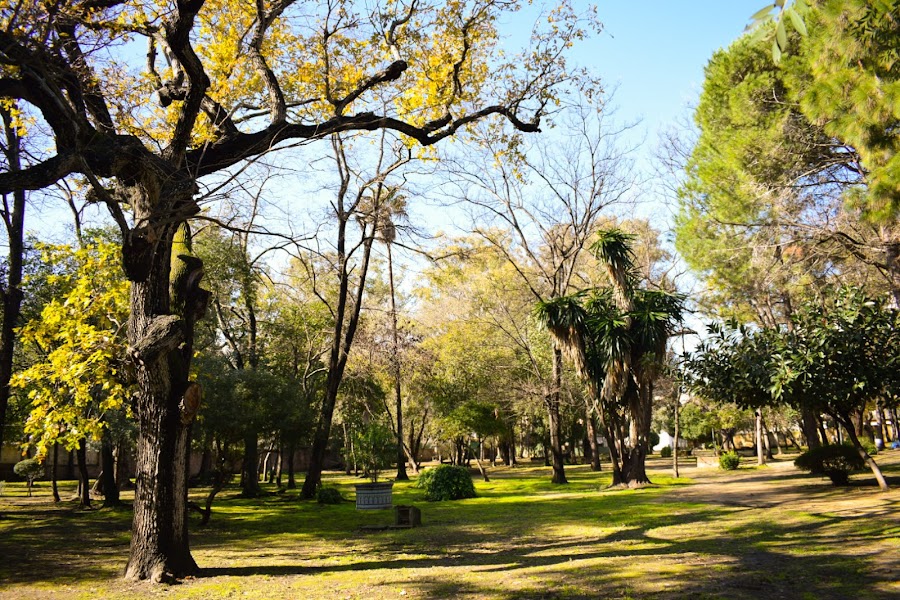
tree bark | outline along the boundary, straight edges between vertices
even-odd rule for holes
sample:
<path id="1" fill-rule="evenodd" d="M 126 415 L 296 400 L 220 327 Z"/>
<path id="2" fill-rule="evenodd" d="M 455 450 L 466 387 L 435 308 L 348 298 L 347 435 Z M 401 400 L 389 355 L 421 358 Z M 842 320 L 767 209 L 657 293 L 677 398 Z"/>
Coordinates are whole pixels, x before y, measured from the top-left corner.
<path id="1" fill-rule="evenodd" d="M 115 471 L 115 461 L 113 453 L 113 446 L 111 441 L 108 430 L 102 438 L 101 445 L 102 492 L 104 496 L 103 507 L 115 507 L 120 505 L 119 490 L 116 482 Z"/>
<path id="2" fill-rule="evenodd" d="M 258 461 L 259 457 L 258 446 L 258 437 L 255 432 L 245 436 L 244 443 L 244 452 L 241 477 L 242 496 L 251 498 L 260 496 L 261 491 L 258 474 Z"/>
<path id="3" fill-rule="evenodd" d="M 6 280 L 0 289 L 0 301 L 3 313 L 0 325 L 0 449 L 4 441 L 3 433 L 5 429 L 10 393 L 10 380 L 13 370 L 13 362 L 16 337 L 14 329 L 18 324 L 23 296 L 21 288 L 23 269 L 24 243 L 24 217 L 26 196 L 24 191 L 20 190 L 12 194 L 13 200 L 11 208 L 8 202 L 7 195 L 3 194 L 3 217 L 6 227 L 8 250 Z M 19 139 L 8 109 L 1 109 L 6 139 L 5 152 L 8 169 L 13 173 L 21 168 L 19 154 Z"/>
<path id="4" fill-rule="evenodd" d="M 54 444 L 53 451 L 53 457 L 51 479 L 52 494 L 55 503 L 59 503 L 61 500 L 58 489 L 57 478 L 58 480 L 57 474 L 58 468 L 59 448 L 58 444 Z"/>
<path id="5" fill-rule="evenodd" d="M 761 410 L 757 409 L 755 412 L 755 417 L 756 421 L 755 425 L 757 458 L 758 465 L 765 465 L 765 457 L 764 444 L 762 438 L 762 419 Z"/>
<path id="6" fill-rule="evenodd" d="M 355 297 L 350 308 L 350 314 L 345 331 L 344 326 L 349 290 L 349 276 L 346 249 L 346 227 L 349 215 L 345 213 L 339 217 L 338 252 L 340 259 L 340 278 L 338 294 L 338 306 L 335 314 L 334 335 L 330 352 L 323 400 L 310 454 L 310 463 L 300 496 L 305 499 L 313 499 L 320 484 L 336 401 L 350 349 L 358 326 L 374 234 L 369 235 L 363 230 L 364 247 Z"/>
<path id="7" fill-rule="evenodd" d="M 590 450 L 591 454 L 590 458 L 591 470 L 597 472 L 602 471 L 599 447 L 597 440 L 597 430 L 594 412 L 588 401 L 586 408 L 586 426 Z"/>
<path id="8" fill-rule="evenodd" d="M 294 466 L 296 449 L 295 445 L 292 442 L 288 447 L 287 463 L 288 471 L 288 478 L 287 489 L 296 489 L 295 470 L 295 464 Z"/>
<path id="9" fill-rule="evenodd" d="M 808 407 L 804 405 L 801 409 L 801 427 L 809 449 L 812 449 L 821 446 L 818 429 L 818 425 L 815 413 Z"/>
<path id="10" fill-rule="evenodd" d="M 863 460 L 872 472 L 879 486 L 882 491 L 888 491 L 889 487 L 879 467 L 872 457 L 867 452 L 860 442 L 850 420 L 843 423 L 852 442 L 858 453 Z"/>
<path id="11" fill-rule="evenodd" d="M 559 484 L 568 484 L 564 468 L 564 458 L 562 450 L 561 441 L 560 394 L 562 382 L 562 350 L 554 346 L 553 353 L 553 368 L 552 372 L 553 388 L 546 398 L 549 421 L 550 447 L 549 449 L 552 456 L 552 483 Z"/>
<path id="12" fill-rule="evenodd" d="M 627 468 L 623 468 L 623 474 L 628 485 L 633 486 L 651 483 L 646 472 L 646 458 L 650 449 L 649 435 L 651 426 L 653 385 L 644 373 L 638 372 L 637 378 L 640 383 L 631 382 L 628 387 L 631 387 L 631 400 L 629 404 L 631 416 L 633 449 L 629 452 Z"/>
<path id="13" fill-rule="evenodd" d="M 188 533 L 188 472 L 191 423 L 199 407 L 199 386 L 188 381 L 195 319 L 202 315 L 208 295 L 199 289 L 203 263 L 189 255 L 189 234 L 181 228 L 177 255 L 172 257 L 173 241 L 180 224 L 176 216 L 193 214 L 198 209 L 192 198 L 195 187 L 192 180 L 180 179 L 174 175 L 161 182 L 144 173 L 145 180 L 125 190 L 130 193 L 135 222 L 144 225 L 129 232 L 123 247 L 123 262 L 126 273 L 132 281 L 128 342 L 132 348 L 148 347 L 146 338 L 153 333 L 161 320 L 172 317 L 174 304 L 179 327 L 173 330 L 171 343 L 152 345 L 159 351 L 147 356 L 131 354 L 136 364 L 137 396 L 135 408 L 138 424 L 136 455 L 136 485 L 130 555 L 125 571 L 125 579 L 159 582 L 197 573 L 198 567 L 190 552 Z M 175 264 L 183 267 L 177 280 L 172 276 Z"/>
<path id="14" fill-rule="evenodd" d="M 76 453 L 79 476 L 79 485 L 78 489 L 80 506 L 84 507 L 90 507 L 91 505 L 89 480 L 86 462 L 86 443 L 83 438 L 79 443 Z"/>
<path id="15" fill-rule="evenodd" d="M 386 245 L 390 293 L 390 301 L 392 325 L 392 364 L 394 372 L 394 389 L 396 413 L 397 465 L 396 481 L 408 481 L 409 477 L 406 471 L 406 452 L 404 447 L 402 399 L 401 386 L 401 369 L 399 347 L 398 318 L 396 304 L 391 243 L 387 241 Z"/>

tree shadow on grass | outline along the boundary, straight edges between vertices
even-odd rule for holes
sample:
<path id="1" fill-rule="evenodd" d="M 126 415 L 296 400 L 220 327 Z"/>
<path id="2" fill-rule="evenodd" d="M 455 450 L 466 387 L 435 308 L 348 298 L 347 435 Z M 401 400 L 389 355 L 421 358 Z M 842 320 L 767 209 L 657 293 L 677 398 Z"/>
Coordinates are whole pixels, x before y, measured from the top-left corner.
<path id="1" fill-rule="evenodd" d="M 457 503 L 423 505 L 424 528 L 368 534 L 357 533 L 358 525 L 376 517 L 357 513 L 352 505 L 324 506 L 271 499 L 224 502 L 208 528 L 194 533 L 192 545 L 199 553 L 228 551 L 232 565 L 204 569 L 197 581 L 220 577 L 311 577 L 310 581 L 355 572 L 381 580 L 392 578 L 426 598 L 466 597 L 519 598 L 591 597 L 726 598 L 889 598 L 896 572 L 878 561 L 870 549 L 889 547 L 897 534 L 894 497 L 867 511 L 834 511 L 786 521 L 783 505 L 739 505 L 710 501 L 700 504 L 682 500 L 677 487 L 614 491 L 581 496 L 565 493 L 484 498 Z M 0 580 L 12 583 L 64 583 L 117 577 L 124 566 L 130 520 L 127 513 L 69 511 L 34 507 L 19 509 L 0 529 L 0 555 L 14 558 L 14 563 L 0 568 Z M 826 500 L 834 493 L 830 487 L 810 486 L 810 494 Z M 390 512 L 377 517 L 390 520 Z M 257 564 L 239 565 L 249 559 Z"/>
<path id="2" fill-rule="evenodd" d="M 85 510 L 72 503 L 63 503 L 58 505 L 48 504 L 17 507 L 15 511 L 6 511 L 0 534 L 0 582 L 15 583 L 40 582 L 72 582 L 91 579 L 104 579 L 118 575 L 123 572 L 130 540 L 131 511 L 126 509 Z"/>
<path id="3" fill-rule="evenodd" d="M 205 568 L 202 577 L 225 577 L 312 575 L 373 571 L 404 572 L 423 569 L 423 576 L 409 575 L 409 581 L 394 582 L 415 588 L 420 596 L 437 599 L 450 597 L 545 598 L 594 598 L 617 597 L 692 598 L 895 598 L 897 593 L 887 588 L 895 580 L 890 570 L 872 569 L 865 555 L 838 552 L 842 545 L 856 546 L 891 540 L 890 534 L 876 535 L 864 528 L 860 534 L 838 539 L 828 539 L 822 532 L 843 518 L 825 518 L 787 527 L 775 522 L 752 522 L 743 527 L 697 541 L 654 535 L 661 527 L 702 526 L 704 521 L 716 517 L 716 510 L 704 515 L 693 514 L 668 519 L 666 526 L 654 521 L 652 528 L 631 527 L 594 540 L 563 540 L 540 543 L 517 543 L 494 553 L 457 549 L 409 559 L 362 560 L 349 564 L 306 566 L 294 565 Z M 473 579 L 446 572 L 448 567 L 479 575 Z M 801 554 L 809 546 L 827 544 L 830 550 Z M 684 576 L 674 576 L 669 567 L 673 562 L 684 569 Z M 517 589 L 508 582 L 518 579 L 527 582 Z"/>

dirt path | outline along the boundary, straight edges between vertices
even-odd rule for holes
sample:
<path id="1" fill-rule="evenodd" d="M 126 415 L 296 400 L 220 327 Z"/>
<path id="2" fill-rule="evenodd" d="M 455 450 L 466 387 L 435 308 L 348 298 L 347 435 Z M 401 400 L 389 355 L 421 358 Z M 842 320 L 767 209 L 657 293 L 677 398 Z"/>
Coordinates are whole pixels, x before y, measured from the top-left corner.
<path id="1" fill-rule="evenodd" d="M 811 476 L 795 468 L 791 461 L 775 461 L 762 468 L 744 468 L 731 472 L 713 468 L 690 469 L 682 472 L 695 483 L 660 499 L 664 502 L 700 502 L 725 506 L 767 509 L 784 508 L 809 512 L 814 514 L 827 513 L 833 515 L 858 516 L 893 515 L 900 520 L 900 477 L 889 479 L 893 489 L 887 492 L 878 492 L 874 479 L 870 473 L 855 475 L 849 487 L 833 487 L 827 479 Z M 900 451 L 879 454 L 878 460 L 883 466 L 900 464 Z"/>

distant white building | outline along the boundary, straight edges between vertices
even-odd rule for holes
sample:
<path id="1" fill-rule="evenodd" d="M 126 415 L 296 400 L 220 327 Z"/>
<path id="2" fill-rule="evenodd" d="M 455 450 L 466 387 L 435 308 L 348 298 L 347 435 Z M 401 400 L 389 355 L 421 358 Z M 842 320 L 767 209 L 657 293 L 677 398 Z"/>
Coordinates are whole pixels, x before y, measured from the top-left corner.
<path id="1" fill-rule="evenodd" d="M 659 433 L 659 443 L 651 449 L 655 452 L 659 452 L 662 448 L 667 446 L 674 449 L 674 439 L 666 430 L 661 430 Z M 687 442 L 683 438 L 679 440 L 679 448 L 687 448 Z"/>

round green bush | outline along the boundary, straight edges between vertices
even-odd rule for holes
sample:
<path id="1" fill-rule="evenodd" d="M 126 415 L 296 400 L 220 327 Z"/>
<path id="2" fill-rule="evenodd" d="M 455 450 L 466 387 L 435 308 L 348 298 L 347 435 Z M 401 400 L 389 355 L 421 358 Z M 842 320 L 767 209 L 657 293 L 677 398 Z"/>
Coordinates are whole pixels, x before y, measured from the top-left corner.
<path id="1" fill-rule="evenodd" d="M 799 456 L 794 463 L 796 467 L 816 475 L 828 477 L 834 485 L 848 485 L 850 472 L 862 470 L 865 466 L 865 462 L 853 446 L 842 444 L 831 444 L 808 450 Z"/>
<path id="2" fill-rule="evenodd" d="M 15 474 L 25 479 L 30 482 L 42 475 L 44 471 L 43 466 L 37 460 L 31 459 L 25 459 L 15 464 L 13 468 Z"/>
<path id="3" fill-rule="evenodd" d="M 416 484 L 417 487 L 425 489 L 425 500 L 434 501 L 455 500 L 467 498 L 474 498 L 476 494 L 473 482 L 468 470 L 464 467 L 445 465 L 441 465 L 435 468 L 425 470 L 420 476 Z"/>
<path id="4" fill-rule="evenodd" d="M 721 469 L 726 470 L 737 470 L 740 464 L 740 456 L 736 452 L 732 451 L 722 454 L 719 458 L 719 464 Z"/>
<path id="5" fill-rule="evenodd" d="M 660 456 L 663 458 L 671 458 L 672 456 L 672 448 L 669 446 L 665 446 L 660 449 Z"/>
<path id="6" fill-rule="evenodd" d="M 317 491 L 316 497 L 318 504 L 338 504 L 342 502 L 343 498 L 339 491 L 335 488 L 329 487 L 319 487 Z"/>

